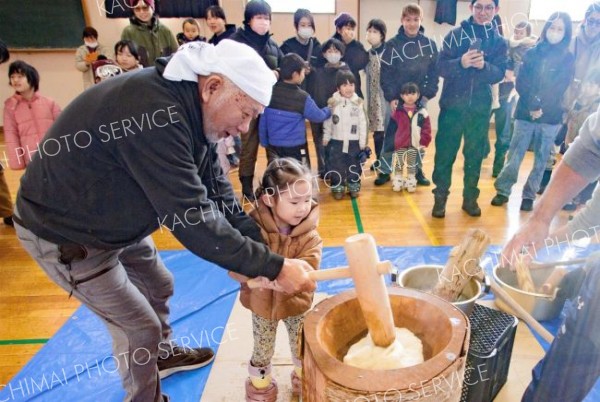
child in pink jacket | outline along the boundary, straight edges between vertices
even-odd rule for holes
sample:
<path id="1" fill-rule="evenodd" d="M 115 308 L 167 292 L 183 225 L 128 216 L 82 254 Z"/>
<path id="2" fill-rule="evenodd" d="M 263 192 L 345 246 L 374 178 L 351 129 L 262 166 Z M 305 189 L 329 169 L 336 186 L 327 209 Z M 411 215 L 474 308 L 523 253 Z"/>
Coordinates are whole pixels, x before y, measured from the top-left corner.
<path id="1" fill-rule="evenodd" d="M 38 144 L 42 139 L 48 129 L 57 118 L 61 110 L 54 101 L 37 93 L 39 86 L 39 74 L 34 67 L 22 61 L 18 60 L 10 64 L 8 73 L 11 87 L 15 90 L 15 94 L 5 101 L 4 110 L 4 130 L 9 167 L 15 170 L 22 170 L 30 163 L 33 156 L 38 150 Z"/>

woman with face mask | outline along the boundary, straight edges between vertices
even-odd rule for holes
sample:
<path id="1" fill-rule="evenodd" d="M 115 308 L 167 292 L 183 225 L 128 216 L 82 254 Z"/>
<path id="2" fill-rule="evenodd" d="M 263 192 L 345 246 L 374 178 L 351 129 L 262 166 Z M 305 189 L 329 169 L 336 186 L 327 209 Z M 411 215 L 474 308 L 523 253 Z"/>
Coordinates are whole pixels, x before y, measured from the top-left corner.
<path id="1" fill-rule="evenodd" d="M 98 42 L 98 32 L 92 27 L 84 27 L 82 38 L 85 43 L 77 49 L 75 59 L 75 65 L 78 70 L 82 72 L 84 89 L 86 89 L 94 84 L 94 79 L 91 64 L 98 59 L 98 56 L 102 55 L 108 58 L 112 58 L 112 53 L 110 49 Z"/>
<path id="2" fill-rule="evenodd" d="M 572 33 L 571 17 L 565 12 L 556 12 L 551 15 L 545 24 L 538 44 L 523 55 L 523 62 L 516 80 L 516 89 L 520 97 L 518 101 L 515 113 L 514 133 L 509 147 L 508 158 L 495 183 L 497 194 L 492 201 L 492 205 L 500 206 L 508 202 L 512 187 L 516 183 L 521 163 L 530 143 L 532 143 L 535 157 L 534 165 L 523 190 L 521 206 L 521 211 L 531 211 L 538 191 L 546 163 L 562 123 L 563 110 L 562 99 L 574 73 L 574 58 L 568 49 Z"/>
<path id="3" fill-rule="evenodd" d="M 570 50 L 573 54 L 575 59 L 574 76 L 572 81 L 563 98 L 563 107 L 568 110 L 580 95 L 581 85 L 588 72 L 592 69 L 600 66 L 600 1 L 594 1 L 586 10 L 584 19 L 579 26 L 570 44 Z M 549 182 L 556 159 L 556 153 L 554 148 L 546 165 L 540 189 L 540 195 Z M 567 116 L 560 134 L 566 135 L 567 127 L 569 123 Z"/>
<path id="4" fill-rule="evenodd" d="M 359 97 L 363 98 L 361 87 L 361 79 L 359 71 L 365 69 L 369 61 L 369 57 L 362 43 L 356 40 L 356 30 L 357 24 L 355 20 L 350 14 L 343 12 L 338 15 L 334 21 L 336 29 L 336 34 L 332 37 L 342 42 L 346 48 L 343 60 L 349 67 L 356 79 L 356 92 Z"/>
<path id="5" fill-rule="evenodd" d="M 248 2 L 245 8 L 243 26 L 238 28 L 236 32 L 231 35 L 229 39 L 246 44 L 255 50 L 263 59 L 268 67 L 278 76 L 277 70 L 283 54 L 276 42 L 271 37 L 270 29 L 271 23 L 271 7 L 265 0 L 253 0 Z M 249 130 L 245 133 L 241 133 L 242 145 L 239 167 L 239 176 L 242 187 L 243 196 L 252 202 L 254 199 L 254 192 L 253 185 L 255 168 L 259 146 L 258 125 L 258 119 L 252 119 Z"/>
<path id="6" fill-rule="evenodd" d="M 303 89 L 307 90 L 311 87 L 310 82 L 312 69 L 317 65 L 317 61 L 321 53 L 321 45 L 319 41 L 315 36 L 315 25 L 314 18 L 310 11 L 306 9 L 298 9 L 294 14 L 294 26 L 296 31 L 296 35 L 284 41 L 281 46 L 281 49 L 284 54 L 294 53 L 299 55 L 302 59 L 306 61 L 309 68 L 306 71 L 306 78 L 302 85 Z"/>
<path id="7" fill-rule="evenodd" d="M 294 53 L 300 56 L 306 63 L 305 78 L 300 87 L 307 92 L 314 98 L 315 88 L 315 74 L 313 74 L 321 57 L 321 45 L 319 41 L 315 36 L 315 26 L 314 17 L 308 9 L 298 9 L 294 14 L 294 26 L 296 30 L 296 35 L 283 42 L 281 49 L 284 54 Z M 322 161 L 319 155 L 318 149 L 322 148 L 322 141 L 318 142 L 313 135 L 317 152 L 317 160 L 322 168 Z M 311 123 L 311 128 L 314 124 L 317 128 L 322 127 L 322 123 Z"/>
<path id="8" fill-rule="evenodd" d="M 375 150 L 377 159 L 379 159 L 383 144 L 384 128 L 384 124 L 389 118 L 389 108 L 384 98 L 380 80 L 381 70 L 381 57 L 383 53 L 387 30 L 384 20 L 378 19 L 372 19 L 367 26 L 367 33 L 366 38 L 368 43 L 372 46 L 369 52 L 369 63 L 366 68 L 368 109 L 367 114 L 369 125 L 369 131 L 373 132 Z M 373 164 L 372 169 L 377 165 Z"/>

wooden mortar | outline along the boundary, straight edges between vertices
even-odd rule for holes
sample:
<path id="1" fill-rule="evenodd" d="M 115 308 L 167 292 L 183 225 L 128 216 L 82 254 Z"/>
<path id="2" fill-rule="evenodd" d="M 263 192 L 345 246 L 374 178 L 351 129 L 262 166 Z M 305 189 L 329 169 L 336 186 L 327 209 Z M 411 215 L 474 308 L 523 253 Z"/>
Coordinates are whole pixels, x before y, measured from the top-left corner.
<path id="1" fill-rule="evenodd" d="M 304 321 L 302 353 L 304 378 L 303 385 L 303 402 L 337 401 L 405 401 L 409 400 L 458 402 L 460 400 L 469 342 L 469 320 L 459 309 L 437 297 L 417 290 L 398 288 L 388 288 L 393 317 L 395 326 L 409 328 L 423 343 L 425 363 L 405 368 L 389 370 L 367 370 L 345 365 L 342 360 L 350 346 L 366 335 L 367 327 L 354 289 L 324 300 L 308 313 Z"/>

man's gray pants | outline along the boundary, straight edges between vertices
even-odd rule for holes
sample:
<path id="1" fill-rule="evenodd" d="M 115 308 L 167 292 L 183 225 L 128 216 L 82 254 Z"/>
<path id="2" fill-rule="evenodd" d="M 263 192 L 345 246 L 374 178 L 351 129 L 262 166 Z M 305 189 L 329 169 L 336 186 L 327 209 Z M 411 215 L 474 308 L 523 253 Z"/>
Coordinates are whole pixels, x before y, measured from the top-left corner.
<path id="1" fill-rule="evenodd" d="M 85 246 L 87 257 L 83 260 L 71 263 L 71 271 L 59 260 L 60 256 L 59 246 L 38 237 L 30 231 L 15 223 L 16 234 L 24 248 L 37 262 L 53 281 L 68 292 L 73 291 L 73 295 L 101 318 L 108 328 L 113 340 L 113 350 L 126 394 L 125 401 L 138 402 L 160 402 L 162 398 L 157 362 L 159 344 L 170 338 L 171 328 L 168 322 L 169 313 L 168 300 L 173 295 L 173 276 L 165 267 L 150 236 L 137 243 L 121 249 L 113 250 L 102 250 Z M 72 288 L 73 280 L 83 280 L 109 268 L 108 272 Z"/>

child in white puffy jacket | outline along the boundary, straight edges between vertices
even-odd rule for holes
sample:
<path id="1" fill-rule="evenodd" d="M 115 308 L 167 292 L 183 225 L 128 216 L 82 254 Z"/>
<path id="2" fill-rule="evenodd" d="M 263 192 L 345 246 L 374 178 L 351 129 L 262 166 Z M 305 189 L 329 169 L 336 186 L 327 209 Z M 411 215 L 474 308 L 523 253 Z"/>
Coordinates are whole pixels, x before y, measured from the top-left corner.
<path id="1" fill-rule="evenodd" d="M 367 146 L 367 120 L 364 108 L 364 101 L 355 92 L 356 79 L 350 71 L 339 71 L 336 76 L 336 84 L 337 90 L 327 103 L 332 110 L 332 117 L 324 122 L 323 144 L 326 148 L 326 157 L 328 170 L 324 179 L 329 179 L 334 199 L 342 199 L 347 189 L 352 198 L 357 198 L 360 190 L 362 167 L 359 160 L 359 153 Z"/>

